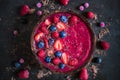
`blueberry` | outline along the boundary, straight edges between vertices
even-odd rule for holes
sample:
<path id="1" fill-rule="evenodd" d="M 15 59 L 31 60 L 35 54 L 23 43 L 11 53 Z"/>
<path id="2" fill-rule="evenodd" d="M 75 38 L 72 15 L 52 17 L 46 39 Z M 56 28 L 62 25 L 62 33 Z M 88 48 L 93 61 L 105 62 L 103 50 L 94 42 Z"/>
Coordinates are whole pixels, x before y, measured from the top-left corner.
<path id="1" fill-rule="evenodd" d="M 50 38 L 48 42 L 49 44 L 50 45 L 54 44 L 54 39 L 51 38 L 51 40 Z"/>
<path id="2" fill-rule="evenodd" d="M 63 54 L 59 51 L 55 52 L 55 54 L 56 57 L 61 57 L 62 55 Z"/>
<path id="3" fill-rule="evenodd" d="M 18 62 L 17 62 L 14 64 L 16 68 L 18 68 L 22 65 Z"/>
<path id="4" fill-rule="evenodd" d="M 47 56 L 46 58 L 45 56 L 45 62 L 50 63 L 51 61 L 51 57 Z"/>
<path id="5" fill-rule="evenodd" d="M 103 60 L 99 57 L 95 57 L 95 59 L 94 57 L 92 61 L 95 63 L 96 63 L 100 64 L 102 61 Z"/>
<path id="6" fill-rule="evenodd" d="M 64 69 L 65 65 L 66 64 L 60 63 L 59 66 L 60 69 Z"/>
<path id="7" fill-rule="evenodd" d="M 59 35 L 60 35 L 61 38 L 63 38 L 67 36 L 67 33 L 65 31 L 61 31 Z"/>
<path id="8" fill-rule="evenodd" d="M 38 48 L 43 48 L 44 47 L 44 43 L 45 42 L 41 41 L 39 42 L 38 43 Z"/>
<path id="9" fill-rule="evenodd" d="M 62 22 L 66 23 L 68 20 L 66 16 L 61 16 L 60 19 Z"/>
<path id="10" fill-rule="evenodd" d="M 49 27 L 49 30 L 52 31 L 56 31 L 56 26 L 53 25 Z"/>

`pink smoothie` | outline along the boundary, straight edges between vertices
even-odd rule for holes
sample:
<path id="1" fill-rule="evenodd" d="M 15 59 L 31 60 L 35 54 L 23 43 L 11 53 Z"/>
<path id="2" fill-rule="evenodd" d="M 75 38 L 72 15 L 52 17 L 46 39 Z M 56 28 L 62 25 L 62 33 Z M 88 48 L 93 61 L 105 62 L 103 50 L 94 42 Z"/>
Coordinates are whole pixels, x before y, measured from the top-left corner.
<path id="1" fill-rule="evenodd" d="M 39 23 L 34 32 L 33 33 L 33 37 L 34 41 L 33 39 L 32 44 L 33 48 L 34 46 L 33 51 L 36 53 L 34 53 L 37 57 L 40 63 L 46 67 L 53 71 L 65 73 L 70 72 L 76 70 L 80 67 L 84 65 L 86 62 L 91 56 L 91 50 L 93 46 L 92 45 L 92 35 L 91 30 L 87 24 L 87 23 L 83 21 L 80 17 L 75 14 L 72 14 L 68 12 L 58 12 L 56 13 L 55 13 L 51 15 L 49 15 L 46 19 Z M 50 38 L 52 38 L 51 34 L 53 33 L 48 30 L 48 29 L 51 24 L 54 24 L 56 26 L 58 22 L 56 23 L 54 23 L 53 18 L 54 16 L 58 16 L 56 17 L 61 18 L 59 17 L 63 15 L 66 16 L 68 20 L 69 21 L 70 17 L 75 16 L 77 17 L 77 21 L 74 25 L 70 25 L 68 21 L 66 24 L 65 22 L 66 28 L 64 30 L 67 34 L 68 35 L 64 38 L 60 38 L 60 37 L 54 39 L 55 41 L 57 40 L 61 40 L 62 48 L 60 51 L 63 53 L 67 53 L 67 63 L 63 64 L 66 66 L 62 69 L 58 66 L 60 65 L 55 65 L 52 61 L 56 56 L 53 54 L 57 51 L 54 47 L 55 42 L 51 47 L 51 45 L 45 46 L 42 48 L 43 52 L 44 50 L 44 54 L 43 57 L 39 57 L 37 54 L 41 49 L 40 49 L 37 47 L 37 43 L 39 42 L 35 41 L 34 36 L 40 32 L 43 32 L 44 36 L 39 39 L 44 42 L 46 41 L 44 41 L 44 37 L 48 40 Z M 46 62 L 45 59 L 46 56 L 50 56 L 51 57 L 51 62 L 49 63 Z M 77 60 L 76 64 L 71 66 L 70 63 L 71 59 L 72 61 L 73 59 Z M 47 19 L 51 22 L 47 25 L 45 25 L 45 21 Z M 41 28 L 41 27 L 45 27 L 46 28 L 46 32 L 42 31 Z M 60 59 L 60 63 L 63 63 L 65 62 L 62 62 L 61 57 Z M 58 34 L 61 31 L 57 29 Z M 66 62 L 66 58 L 63 57 L 63 58 Z M 48 52 L 49 52 L 51 51 L 51 52 L 49 55 Z M 61 22 L 60 19 L 59 22 Z M 75 63 L 74 61 L 73 63 Z"/>

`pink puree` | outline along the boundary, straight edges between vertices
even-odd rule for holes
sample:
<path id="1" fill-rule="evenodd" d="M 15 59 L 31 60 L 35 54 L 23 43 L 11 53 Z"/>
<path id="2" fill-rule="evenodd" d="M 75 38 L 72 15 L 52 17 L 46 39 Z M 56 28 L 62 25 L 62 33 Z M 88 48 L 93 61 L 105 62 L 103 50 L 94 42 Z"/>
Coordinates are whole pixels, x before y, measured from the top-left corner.
<path id="1" fill-rule="evenodd" d="M 63 51 L 68 52 L 69 54 L 69 59 L 76 58 L 78 59 L 79 64 L 75 66 L 71 67 L 72 66 L 65 66 L 65 68 L 63 69 L 61 69 L 57 66 L 51 63 L 47 63 L 44 61 L 44 57 L 43 59 L 40 59 L 40 62 L 45 66 L 51 70 L 54 71 L 61 72 L 65 73 L 63 72 L 70 72 L 77 69 L 81 66 L 84 65 L 88 57 L 91 57 L 88 55 L 92 53 L 90 53 L 91 45 L 91 33 L 86 23 L 78 17 L 79 19 L 79 20 L 76 26 L 70 26 L 65 30 L 67 33 L 67 38 L 66 36 L 63 40 L 64 47 Z M 53 19 L 53 15 L 54 16 L 58 15 L 56 16 L 67 15 L 65 16 L 70 17 L 72 15 L 76 15 L 74 14 L 62 12 L 58 12 L 60 13 L 56 13 L 52 15 L 51 15 L 48 17 L 47 18 L 51 20 L 52 17 Z M 36 32 L 40 31 L 38 29 L 40 28 L 37 28 Z M 40 23 L 39 26 L 41 25 Z"/>

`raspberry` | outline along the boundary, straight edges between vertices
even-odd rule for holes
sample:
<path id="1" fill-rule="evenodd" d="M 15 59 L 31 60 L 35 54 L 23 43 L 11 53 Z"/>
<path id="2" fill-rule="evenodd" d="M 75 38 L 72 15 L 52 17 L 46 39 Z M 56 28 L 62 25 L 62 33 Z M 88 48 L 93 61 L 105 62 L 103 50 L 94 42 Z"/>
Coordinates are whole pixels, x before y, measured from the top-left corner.
<path id="1" fill-rule="evenodd" d="M 28 5 L 23 5 L 20 12 L 20 15 L 23 16 L 27 15 L 29 13 L 30 9 Z"/>
<path id="2" fill-rule="evenodd" d="M 81 72 L 80 73 L 80 79 L 83 80 L 88 80 L 88 73 L 86 68 L 82 68 Z"/>
<path id="3" fill-rule="evenodd" d="M 105 41 L 101 41 L 101 46 L 104 50 L 108 50 L 110 46 L 110 44 L 109 43 Z"/>
<path id="4" fill-rule="evenodd" d="M 29 72 L 26 68 L 25 70 L 21 70 L 18 74 L 19 79 L 20 78 L 24 78 L 23 79 L 29 78 Z"/>
<path id="5" fill-rule="evenodd" d="M 64 6 L 68 5 L 69 1 L 70 0 L 60 0 L 61 4 L 65 5 Z"/>
<path id="6" fill-rule="evenodd" d="M 88 12 L 87 15 L 88 18 L 93 19 L 95 16 L 96 15 L 92 12 Z"/>

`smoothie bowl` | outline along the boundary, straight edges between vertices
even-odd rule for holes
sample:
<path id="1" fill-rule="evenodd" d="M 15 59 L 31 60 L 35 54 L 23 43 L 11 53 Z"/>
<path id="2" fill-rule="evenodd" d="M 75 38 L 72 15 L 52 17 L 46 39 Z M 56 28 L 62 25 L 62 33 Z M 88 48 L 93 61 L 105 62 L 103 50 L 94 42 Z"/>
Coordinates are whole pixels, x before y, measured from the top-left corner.
<path id="1" fill-rule="evenodd" d="M 43 18 L 42 19 L 35 27 L 32 34 L 31 39 L 31 48 L 33 52 L 33 53 L 40 64 L 54 72 L 65 73 L 69 73 L 80 70 L 83 67 L 89 62 L 92 56 L 93 52 L 95 48 L 95 35 L 89 24 L 86 20 L 85 18 L 84 18 L 79 14 L 72 12 L 65 12 L 61 11 L 63 12 L 55 12 L 48 15 Z"/>

